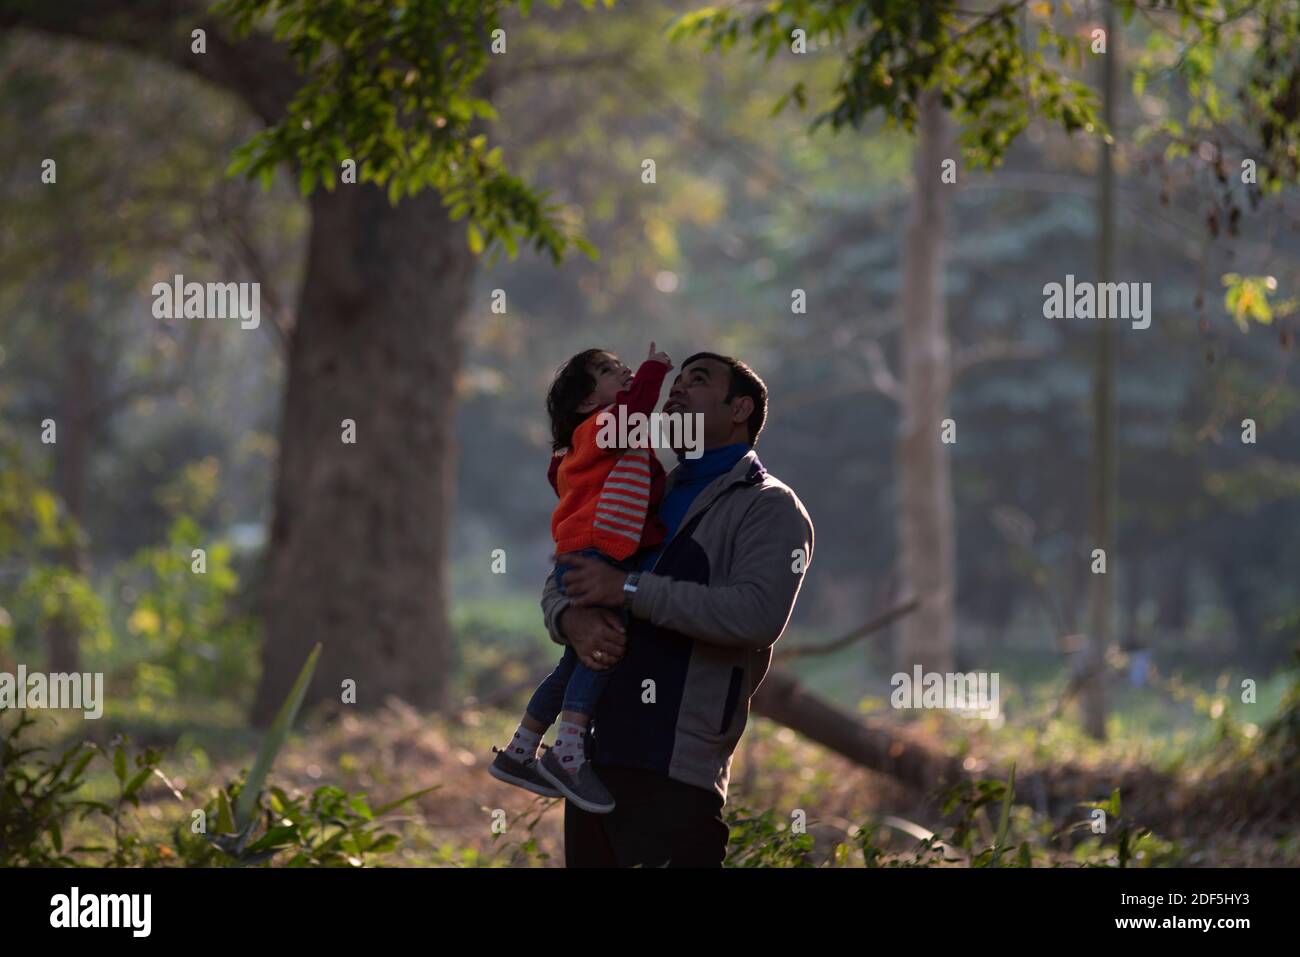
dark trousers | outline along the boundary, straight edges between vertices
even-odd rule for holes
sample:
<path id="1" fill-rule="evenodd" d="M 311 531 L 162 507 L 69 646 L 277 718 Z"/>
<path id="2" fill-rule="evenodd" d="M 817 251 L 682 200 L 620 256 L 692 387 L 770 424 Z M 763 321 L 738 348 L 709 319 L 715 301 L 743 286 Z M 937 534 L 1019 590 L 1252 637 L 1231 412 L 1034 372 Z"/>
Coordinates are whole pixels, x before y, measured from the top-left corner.
<path id="1" fill-rule="evenodd" d="M 680 782 L 657 772 L 593 764 L 601 780 L 613 795 L 616 810 L 603 816 L 589 813 L 565 802 L 565 867 L 721 867 L 726 853 L 729 830 L 722 817 L 723 800 L 716 792 Z"/>

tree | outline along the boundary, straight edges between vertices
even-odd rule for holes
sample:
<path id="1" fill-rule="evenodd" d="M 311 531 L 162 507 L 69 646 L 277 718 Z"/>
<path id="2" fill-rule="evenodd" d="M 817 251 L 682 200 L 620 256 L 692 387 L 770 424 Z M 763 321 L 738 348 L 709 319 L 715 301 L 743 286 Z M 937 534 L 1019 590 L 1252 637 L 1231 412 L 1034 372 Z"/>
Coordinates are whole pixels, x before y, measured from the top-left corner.
<path id="1" fill-rule="evenodd" d="M 139 290 L 164 259 L 183 273 L 212 271 L 222 259 L 223 248 L 255 230 L 249 210 L 256 186 L 226 178 L 210 157 L 227 155 L 248 133 L 242 109 L 190 78 L 177 83 L 168 69 L 131 55 L 32 37 L 30 43 L 6 47 L 0 97 L 9 107 L 0 118 L 0 137 L 11 143 L 0 173 L 6 230 L 0 236 L 0 311 L 6 316 L 6 332 L 24 343 L 5 373 L 27 400 L 11 410 L 29 435 L 48 417 L 57 423 L 57 441 L 44 450 L 53 457 L 55 486 L 63 509 L 79 529 L 62 552 L 63 565 L 77 576 L 91 571 L 92 521 L 118 504 L 106 504 L 101 458 L 124 412 L 141 399 L 186 400 L 204 385 L 196 376 L 195 357 L 219 343 L 215 327 L 190 321 L 183 330 L 156 321 L 140 304 Z M 52 611 L 46 636 L 50 671 L 80 672 L 80 638 L 72 616 Z M 289 204 L 258 196 L 260 217 L 283 217 Z M 57 183 L 42 184 L 32 171 L 58 156 Z M 182 139 L 188 148 L 159 151 L 158 142 Z M 220 218 L 222 228 L 202 230 L 203 222 Z M 134 95 L 136 109 L 121 109 L 123 98 Z M 276 299 L 265 282 L 262 294 L 268 305 Z M 278 329 L 275 316 L 267 316 L 266 332 Z"/>
<path id="2" fill-rule="evenodd" d="M 945 219 L 948 192 L 956 182 L 957 159 L 950 147 L 950 110 L 963 125 L 961 137 L 966 160 L 976 167 L 997 163 L 1034 108 L 1070 130 L 1094 126 L 1090 91 L 1050 67 L 1040 53 L 1027 54 L 1020 43 L 1019 4 L 1005 2 L 977 15 L 948 3 L 869 2 L 845 3 L 786 0 L 748 19 L 741 8 L 708 8 L 686 16 L 676 25 L 677 36 L 701 34 L 722 50 L 734 43 L 744 26 L 769 59 L 787 43 L 797 53 L 800 38 L 845 50 L 839 79 L 813 124 L 858 128 L 877 110 L 885 115 L 887 126 L 916 131 L 913 205 L 906 231 L 901 299 L 901 378 L 891 373 L 878 347 L 867 352 L 874 381 L 901 406 L 896 461 L 901 588 L 922 601 L 919 611 L 903 620 L 897 658 L 900 669 L 954 670 L 955 529 L 948 441 L 941 438 L 945 410 L 955 373 L 982 361 L 1023 355 L 1018 347 L 971 350 L 952 360 L 943 291 Z M 786 97 L 804 106 L 810 101 L 806 82 L 800 79 Z M 940 177 L 947 163 L 952 177 Z"/>
<path id="3" fill-rule="evenodd" d="M 312 211 L 306 267 L 292 334 L 264 599 L 263 673 L 251 716 L 258 725 L 270 721 L 308 650 L 318 640 L 325 646 L 307 700 L 334 697 L 345 678 L 357 681 L 357 704 L 373 708 L 391 693 L 421 707 L 444 704 L 449 650 L 444 550 L 453 509 L 455 380 L 460 356 L 460 327 L 477 253 L 503 248 L 512 255 L 523 241 L 558 261 L 577 239 L 558 218 L 557 210 L 506 170 L 500 152 L 489 148 L 481 126 L 493 117 L 487 62 L 490 40 L 506 2 L 455 0 L 399 5 L 373 0 L 323 6 L 296 0 L 229 0 L 210 13 L 193 0 L 98 3 L 80 0 L 55 5 L 9 0 L 0 5 L 0 30 L 22 27 L 126 47 L 190 71 L 242 99 L 266 127 L 235 155 L 232 169 L 267 181 L 285 164 L 295 173 Z M 342 179 L 346 161 L 355 163 L 356 183 Z M 351 422 L 356 442 L 343 441 Z"/>
<path id="4" fill-rule="evenodd" d="M 1106 731 L 1105 654 L 1110 643 L 1113 602 L 1113 583 L 1116 573 L 1116 457 L 1114 375 L 1114 334 L 1111 322 L 1102 322 L 1096 331 L 1096 361 L 1093 384 L 1093 443 L 1092 464 L 1094 544 L 1106 556 L 1107 566 L 1091 578 L 1089 627 L 1076 662 L 1075 678 L 1079 685 L 1084 730 L 1095 739 L 1104 740 Z M 1111 282 L 1116 250 L 1114 167 L 1113 161 L 1118 67 L 1120 52 L 1114 5 L 1108 0 L 1105 6 L 1105 34 L 1107 48 L 1100 65 L 1104 118 L 1109 134 L 1099 142 L 1098 237 L 1098 283 Z"/>
<path id="5" fill-rule="evenodd" d="M 941 439 L 952 376 L 944 287 L 944 250 L 949 189 L 935 184 L 945 159 L 951 159 L 949 119 L 938 94 L 933 91 L 921 101 L 918 140 L 914 156 L 914 194 L 904 242 L 900 356 L 902 373 L 899 393 L 900 417 L 896 458 L 900 505 L 898 519 L 902 589 L 922 601 L 916 613 L 903 619 L 896 654 L 897 668 L 907 674 L 918 664 L 924 671 L 944 673 L 954 671 L 955 530 L 950 458 L 946 442 Z"/>
<path id="6" fill-rule="evenodd" d="M 879 348 L 868 352 L 873 381 L 904 404 L 896 471 L 902 505 L 899 521 L 904 589 L 922 599 L 923 612 L 904 621 L 900 660 L 949 671 L 953 652 L 953 513 L 947 457 L 915 439 L 922 434 L 937 444 L 938 418 L 953 380 L 975 362 L 1023 354 L 1015 345 L 981 344 L 957 354 L 951 362 L 940 293 L 930 294 L 941 267 L 941 200 L 929 194 L 945 189 L 936 179 L 934 144 L 942 141 L 942 123 L 932 111 L 947 110 L 959 125 L 965 168 L 997 166 L 1034 115 L 1066 130 L 1110 135 L 1097 112 L 1097 96 L 1069 73 L 1080 68 L 1096 39 L 1092 31 L 1077 30 L 1069 3 L 1000 0 L 975 10 L 947 0 L 919 5 L 908 0 L 781 0 L 756 7 L 742 3 L 702 8 L 679 18 L 673 30 L 676 37 L 699 37 L 724 52 L 746 34 L 769 61 L 780 51 L 833 50 L 840 58 L 840 75 L 832 90 L 818 92 L 801 78 L 777 104 L 817 105 L 812 127 L 858 128 L 878 113 L 887 127 L 919 132 L 915 204 L 907 238 L 903 308 L 902 382 L 892 375 Z M 1209 77 L 1211 57 L 1231 36 L 1240 44 L 1243 20 L 1258 25 L 1238 97 L 1249 126 L 1260 131 L 1270 186 L 1296 178 L 1297 164 L 1286 153 L 1300 124 L 1300 99 L 1289 93 L 1284 77 L 1300 74 L 1294 52 L 1276 39 L 1279 29 L 1296 25 L 1297 11 L 1283 0 L 1173 0 L 1169 3 L 1116 0 L 1114 7 L 1127 21 L 1139 12 L 1165 30 L 1162 20 L 1177 17 L 1182 31 L 1191 37 L 1171 72 L 1184 77 L 1198 102 L 1189 112 L 1189 121 L 1202 126 L 1227 114 Z M 1108 640 L 1109 582 L 1095 583 L 1093 651 L 1080 657 L 1085 672 L 1098 674 Z M 1095 458 L 1099 477 L 1113 470 L 1108 376 L 1099 373 L 1096 406 L 1100 437 Z M 1095 683 L 1087 683 L 1088 725 L 1095 730 L 1104 712 Z M 1099 529 L 1113 523 L 1113 497 L 1096 490 Z M 1099 370 L 1108 368 L 1104 329 Z M 1065 24 L 1059 30 L 1051 20 L 1058 11 Z M 919 224 L 929 222 L 929 242 Z"/>

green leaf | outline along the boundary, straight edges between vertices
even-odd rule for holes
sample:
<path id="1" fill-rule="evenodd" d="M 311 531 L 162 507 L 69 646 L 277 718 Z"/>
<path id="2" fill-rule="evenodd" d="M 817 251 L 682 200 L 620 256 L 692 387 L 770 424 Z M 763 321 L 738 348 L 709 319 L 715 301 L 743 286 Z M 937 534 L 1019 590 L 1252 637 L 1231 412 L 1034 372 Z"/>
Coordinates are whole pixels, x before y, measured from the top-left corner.
<path id="1" fill-rule="evenodd" d="M 32 508 L 39 529 L 48 532 L 53 531 L 55 527 L 58 508 L 55 496 L 45 489 L 37 489 L 32 495 Z"/>
<path id="2" fill-rule="evenodd" d="M 426 794 L 439 789 L 442 785 L 435 785 L 407 795 L 401 798 L 383 805 L 373 810 L 373 816 L 377 818 L 400 806 Z"/>
<path id="3" fill-rule="evenodd" d="M 482 253 L 484 249 L 484 242 L 483 237 L 478 227 L 474 224 L 470 223 L 467 228 L 467 238 L 469 247 L 472 253 L 478 255 Z"/>
<path id="4" fill-rule="evenodd" d="M 127 763 L 125 751 L 120 745 L 115 751 L 113 762 L 114 770 L 115 775 L 119 782 L 125 782 L 127 771 Z"/>
<path id="5" fill-rule="evenodd" d="M 310 654 L 263 741 L 253 767 L 236 802 L 235 819 L 237 823 L 251 818 L 258 796 L 265 784 L 266 778 L 275 759 L 288 737 L 291 727 L 304 698 L 323 646 L 318 642 Z"/>
<path id="6" fill-rule="evenodd" d="M 216 828 L 219 833 L 227 834 L 235 832 L 235 825 L 227 795 L 225 790 L 221 788 L 218 792 L 218 812 Z"/>
<path id="7" fill-rule="evenodd" d="M 95 751 L 88 751 L 83 754 L 76 764 L 75 764 L 69 777 L 69 782 L 74 782 L 78 781 L 84 772 L 87 765 L 95 756 Z"/>
<path id="8" fill-rule="evenodd" d="M 125 787 L 123 793 L 123 798 L 129 798 L 135 795 L 145 782 L 153 773 L 153 769 L 147 767 L 137 773 Z"/>
<path id="9" fill-rule="evenodd" d="M 277 848 L 281 845 L 290 845 L 298 839 L 298 827 L 290 825 L 281 825 L 269 829 L 266 834 L 247 848 L 245 853 L 250 856 L 257 855 L 268 849 Z"/>
<path id="10" fill-rule="evenodd" d="M 1008 831 L 1010 810 L 1014 794 L 1015 774 L 1015 764 L 1012 763 L 1009 776 L 1004 793 L 997 833 L 995 837 L 993 862 L 991 866 L 997 866 L 997 851 L 1004 845 Z"/>

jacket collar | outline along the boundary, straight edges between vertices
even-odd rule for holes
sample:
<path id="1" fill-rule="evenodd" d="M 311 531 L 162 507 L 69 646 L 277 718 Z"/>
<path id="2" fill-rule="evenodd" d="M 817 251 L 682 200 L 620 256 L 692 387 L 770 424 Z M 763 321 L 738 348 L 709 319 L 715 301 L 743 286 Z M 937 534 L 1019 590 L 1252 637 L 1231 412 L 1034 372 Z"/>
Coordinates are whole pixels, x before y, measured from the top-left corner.
<path id="1" fill-rule="evenodd" d="M 693 501 L 678 527 L 679 530 L 687 527 L 692 519 L 700 512 L 707 508 L 725 491 L 736 484 L 756 485 L 761 483 L 768 474 L 752 447 L 736 463 L 728 472 L 718 477 L 701 491 Z M 676 467 L 666 476 L 665 495 L 675 483 Z"/>

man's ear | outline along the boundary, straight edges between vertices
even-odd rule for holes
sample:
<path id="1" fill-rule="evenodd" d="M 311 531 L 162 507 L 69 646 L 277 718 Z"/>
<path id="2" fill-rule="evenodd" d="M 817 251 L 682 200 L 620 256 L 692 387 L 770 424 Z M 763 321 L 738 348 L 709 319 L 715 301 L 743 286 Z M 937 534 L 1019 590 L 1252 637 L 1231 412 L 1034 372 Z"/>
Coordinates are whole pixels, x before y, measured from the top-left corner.
<path id="1" fill-rule="evenodd" d="M 733 400 L 731 407 L 732 411 L 732 420 L 733 424 L 742 424 L 747 423 L 754 409 L 754 402 L 752 397 L 748 396 L 740 396 L 737 400 Z"/>

